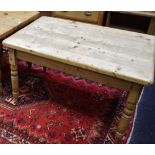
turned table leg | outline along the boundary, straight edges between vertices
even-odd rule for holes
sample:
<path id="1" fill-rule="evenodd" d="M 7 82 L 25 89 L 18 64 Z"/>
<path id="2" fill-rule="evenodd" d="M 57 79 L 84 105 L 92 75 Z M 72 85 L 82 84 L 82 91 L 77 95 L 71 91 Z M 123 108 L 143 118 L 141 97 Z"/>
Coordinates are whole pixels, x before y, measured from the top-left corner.
<path id="1" fill-rule="evenodd" d="M 2 43 L 0 43 L 0 93 L 1 95 L 3 90 L 2 85 L 2 65 L 1 67 L 2 61 L 2 51 L 3 53 L 2 47 Z"/>
<path id="2" fill-rule="evenodd" d="M 124 109 L 122 116 L 118 125 L 118 126 L 115 138 L 115 143 L 119 143 L 120 140 L 123 136 L 129 125 L 130 121 L 132 117 L 133 112 L 135 111 L 136 105 L 140 97 L 142 90 L 143 86 L 135 84 L 133 84 L 130 91 L 129 92 L 128 99 L 127 97 L 127 102 Z"/>
<path id="3" fill-rule="evenodd" d="M 19 94 L 19 87 L 18 72 L 18 68 L 17 63 L 15 50 L 11 49 L 9 49 L 9 61 L 11 68 L 11 76 L 12 90 L 13 97 L 15 101 L 17 101 Z"/>

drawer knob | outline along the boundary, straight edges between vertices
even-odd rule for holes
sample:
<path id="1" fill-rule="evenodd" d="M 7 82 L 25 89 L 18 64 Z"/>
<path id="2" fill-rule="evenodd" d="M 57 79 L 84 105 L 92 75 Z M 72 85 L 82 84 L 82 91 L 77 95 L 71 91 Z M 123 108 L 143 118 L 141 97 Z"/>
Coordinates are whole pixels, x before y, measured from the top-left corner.
<path id="1" fill-rule="evenodd" d="M 91 16 L 93 14 L 89 11 L 86 11 L 85 14 L 87 16 Z"/>

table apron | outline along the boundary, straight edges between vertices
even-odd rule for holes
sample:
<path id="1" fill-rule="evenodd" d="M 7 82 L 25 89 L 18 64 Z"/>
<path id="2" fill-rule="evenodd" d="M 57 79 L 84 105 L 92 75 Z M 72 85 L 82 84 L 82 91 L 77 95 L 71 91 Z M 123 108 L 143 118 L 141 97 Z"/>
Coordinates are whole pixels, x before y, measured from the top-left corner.
<path id="1" fill-rule="evenodd" d="M 116 78 L 113 78 L 109 76 L 92 71 L 78 67 L 70 65 L 64 63 L 49 59 L 27 53 L 19 51 L 16 51 L 16 58 L 22 60 L 26 61 L 46 67 L 50 68 L 67 73 L 77 76 L 79 76 L 86 79 L 101 83 L 106 85 L 112 87 L 123 89 L 127 91 L 129 91 L 133 83 L 131 82 L 130 82 Z"/>

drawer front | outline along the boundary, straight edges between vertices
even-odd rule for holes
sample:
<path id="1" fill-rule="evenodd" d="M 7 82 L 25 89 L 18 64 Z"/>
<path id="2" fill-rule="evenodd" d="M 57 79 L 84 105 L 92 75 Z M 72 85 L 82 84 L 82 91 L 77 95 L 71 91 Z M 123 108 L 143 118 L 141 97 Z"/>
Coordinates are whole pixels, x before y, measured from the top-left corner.
<path id="1" fill-rule="evenodd" d="M 74 20 L 86 22 L 91 23 L 96 23 L 97 25 L 99 18 L 99 16 L 100 12 L 94 11 L 56 11 L 52 13 L 52 16 L 63 18 L 71 19 Z"/>

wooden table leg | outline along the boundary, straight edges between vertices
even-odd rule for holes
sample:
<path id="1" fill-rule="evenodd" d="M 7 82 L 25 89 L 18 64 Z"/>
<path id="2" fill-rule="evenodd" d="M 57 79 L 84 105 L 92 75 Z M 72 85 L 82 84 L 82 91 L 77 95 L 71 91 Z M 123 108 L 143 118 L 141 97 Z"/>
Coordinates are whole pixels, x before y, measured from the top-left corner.
<path id="1" fill-rule="evenodd" d="M 0 43 L 0 95 L 1 95 L 3 90 L 2 83 L 2 65 L 1 67 L 2 61 L 2 51 L 3 53 L 2 48 L 2 43 Z"/>
<path id="2" fill-rule="evenodd" d="M 147 33 L 151 35 L 155 35 L 155 18 L 151 18 L 150 24 L 149 25 L 148 32 Z"/>
<path id="3" fill-rule="evenodd" d="M 107 13 L 107 17 L 105 26 L 110 27 L 111 14 L 111 12 L 109 10 Z"/>
<path id="4" fill-rule="evenodd" d="M 14 100 L 17 101 L 19 94 L 19 85 L 18 72 L 18 68 L 17 64 L 16 55 L 14 54 L 16 54 L 15 50 L 11 49 L 9 49 L 9 61 L 11 68 L 11 76 L 12 88 L 12 92 Z"/>
<path id="5" fill-rule="evenodd" d="M 27 61 L 28 68 L 31 69 L 32 65 L 32 63 L 28 62 Z"/>
<path id="6" fill-rule="evenodd" d="M 46 67 L 43 67 L 43 70 L 46 74 Z"/>
<path id="7" fill-rule="evenodd" d="M 118 125 L 118 127 L 115 138 L 115 143 L 119 143 L 120 140 L 124 134 L 128 127 L 131 119 L 132 117 L 133 112 L 135 111 L 136 105 L 137 104 L 141 94 L 143 86 L 135 84 L 133 84 L 130 91 L 129 92 L 129 93 L 126 105 L 125 106 L 122 116 Z"/>

